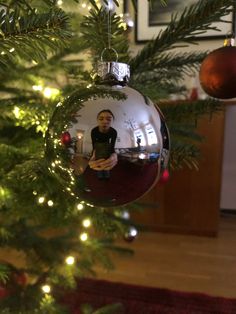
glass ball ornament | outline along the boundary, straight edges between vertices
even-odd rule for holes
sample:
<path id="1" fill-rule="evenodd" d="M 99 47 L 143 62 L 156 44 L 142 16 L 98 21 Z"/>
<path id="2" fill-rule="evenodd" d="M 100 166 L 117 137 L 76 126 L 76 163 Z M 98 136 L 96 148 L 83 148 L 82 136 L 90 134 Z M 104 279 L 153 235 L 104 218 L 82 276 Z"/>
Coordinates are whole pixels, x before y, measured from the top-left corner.
<path id="1" fill-rule="evenodd" d="M 203 89 L 209 96 L 220 99 L 228 99 L 235 98 L 236 96 L 235 82 L 236 78 L 236 47 L 231 45 L 231 40 L 229 40 L 226 46 L 221 47 L 209 53 L 203 61 L 200 68 L 199 76 L 200 84 Z"/>
<path id="2" fill-rule="evenodd" d="M 98 83 L 90 88 L 79 89 L 73 92 L 63 103 L 59 103 L 50 121 L 46 138 L 46 157 L 48 161 L 50 171 L 57 175 L 65 189 L 79 199 L 85 201 L 91 205 L 106 207 L 121 206 L 132 202 L 138 199 L 146 193 L 157 183 L 168 163 L 170 148 L 169 132 L 163 116 L 159 109 L 155 106 L 150 99 L 134 89 L 126 85 L 129 75 L 129 68 L 126 64 L 114 62 L 101 62 L 98 72 Z M 63 144 L 62 136 L 70 133 L 70 143 Z"/>

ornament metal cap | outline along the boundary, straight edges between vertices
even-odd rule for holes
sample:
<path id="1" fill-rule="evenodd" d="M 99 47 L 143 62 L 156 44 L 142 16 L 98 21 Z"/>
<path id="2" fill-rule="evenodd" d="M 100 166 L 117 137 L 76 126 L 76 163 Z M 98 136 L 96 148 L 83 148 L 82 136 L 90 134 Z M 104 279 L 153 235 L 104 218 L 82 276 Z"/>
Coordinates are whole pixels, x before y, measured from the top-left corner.
<path id="1" fill-rule="evenodd" d="M 99 61 L 97 65 L 97 75 L 103 80 L 108 80 L 106 79 L 112 78 L 119 82 L 124 83 L 128 82 L 130 77 L 130 66 L 127 64 L 118 62 L 108 61 L 110 62 Z"/>

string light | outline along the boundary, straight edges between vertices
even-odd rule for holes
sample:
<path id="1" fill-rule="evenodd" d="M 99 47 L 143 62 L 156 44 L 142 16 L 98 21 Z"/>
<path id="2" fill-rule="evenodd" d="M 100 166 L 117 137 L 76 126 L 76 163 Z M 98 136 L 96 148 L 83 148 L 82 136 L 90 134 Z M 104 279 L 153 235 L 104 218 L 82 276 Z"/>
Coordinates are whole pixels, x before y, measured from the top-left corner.
<path id="1" fill-rule="evenodd" d="M 136 237 L 137 233 L 137 229 L 133 227 L 131 227 L 129 231 L 129 233 L 132 237 Z"/>
<path id="2" fill-rule="evenodd" d="M 80 236 L 80 240 L 84 242 L 88 239 L 88 234 L 84 232 L 84 234 L 83 232 Z"/>
<path id="3" fill-rule="evenodd" d="M 42 91 L 43 89 L 44 88 L 40 85 L 33 85 L 32 88 L 33 90 L 38 91 Z"/>
<path id="4" fill-rule="evenodd" d="M 87 218 L 88 219 L 84 219 L 82 223 L 82 225 L 86 228 L 90 227 L 91 225 L 91 220 Z"/>
<path id="5" fill-rule="evenodd" d="M 77 209 L 80 211 L 83 210 L 84 206 L 82 203 L 80 203 L 77 205 Z"/>
<path id="6" fill-rule="evenodd" d="M 121 215 L 121 217 L 125 219 L 129 219 L 130 217 L 130 215 L 128 211 L 123 211 Z"/>
<path id="7" fill-rule="evenodd" d="M 38 198 L 38 203 L 42 204 L 43 202 L 44 204 L 45 199 L 46 198 L 42 196 Z"/>
<path id="8" fill-rule="evenodd" d="M 51 287 L 48 285 L 46 284 L 41 287 L 41 288 L 43 292 L 47 294 L 51 292 Z"/>
<path id="9" fill-rule="evenodd" d="M 14 52 L 15 50 L 15 48 L 12 48 L 8 51 L 10 52 Z"/>
<path id="10" fill-rule="evenodd" d="M 52 92 L 51 88 L 48 87 L 44 89 L 43 94 L 45 98 L 51 98 L 52 94 Z"/>
<path id="11" fill-rule="evenodd" d="M 49 207 L 52 207 L 54 204 L 52 200 L 49 200 L 47 203 Z"/>
<path id="12" fill-rule="evenodd" d="M 18 120 L 20 116 L 20 108 L 16 106 L 14 106 L 13 113 Z"/>
<path id="13" fill-rule="evenodd" d="M 57 3 L 58 6 L 60 6 L 64 3 L 63 2 L 62 0 L 58 0 Z"/>
<path id="14" fill-rule="evenodd" d="M 65 261 L 67 265 L 73 265 L 75 262 L 75 258 L 72 256 L 68 256 Z"/>

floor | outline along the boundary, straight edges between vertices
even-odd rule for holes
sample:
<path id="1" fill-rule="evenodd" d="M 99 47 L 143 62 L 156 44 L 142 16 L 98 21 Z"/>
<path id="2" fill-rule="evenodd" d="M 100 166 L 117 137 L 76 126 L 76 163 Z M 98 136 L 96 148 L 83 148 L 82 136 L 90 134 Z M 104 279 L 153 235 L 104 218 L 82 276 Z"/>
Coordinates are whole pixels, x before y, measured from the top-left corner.
<path id="1" fill-rule="evenodd" d="M 115 270 L 107 272 L 96 266 L 97 278 L 113 281 L 156 287 L 163 287 L 180 291 L 202 292 L 210 295 L 236 298 L 236 216 L 223 215 L 220 220 L 220 230 L 217 238 L 170 234 L 162 233 L 142 233 L 131 243 L 124 242 L 122 244 L 134 250 L 135 252 L 134 256 L 114 256 L 113 261 L 115 265 Z"/>

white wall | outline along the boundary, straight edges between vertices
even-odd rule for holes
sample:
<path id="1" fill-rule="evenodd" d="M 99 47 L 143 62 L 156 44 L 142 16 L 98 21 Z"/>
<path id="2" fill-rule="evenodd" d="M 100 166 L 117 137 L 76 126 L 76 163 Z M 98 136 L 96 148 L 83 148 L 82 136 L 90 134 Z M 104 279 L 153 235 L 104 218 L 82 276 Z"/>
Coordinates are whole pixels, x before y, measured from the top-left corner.
<path id="1" fill-rule="evenodd" d="M 223 158 L 222 173 L 221 199 L 220 206 L 221 209 L 225 209 L 236 210 L 236 105 L 226 105 L 225 123 L 224 146 Z"/>

